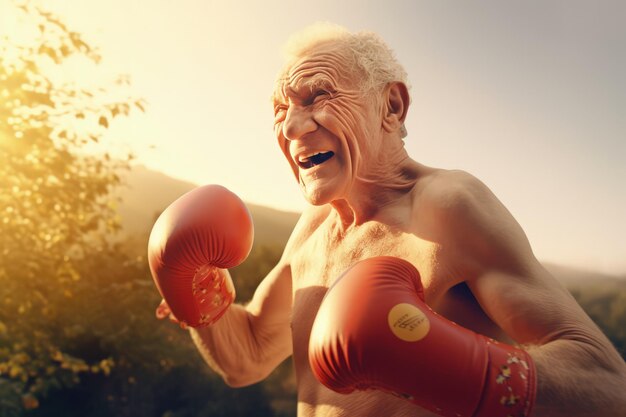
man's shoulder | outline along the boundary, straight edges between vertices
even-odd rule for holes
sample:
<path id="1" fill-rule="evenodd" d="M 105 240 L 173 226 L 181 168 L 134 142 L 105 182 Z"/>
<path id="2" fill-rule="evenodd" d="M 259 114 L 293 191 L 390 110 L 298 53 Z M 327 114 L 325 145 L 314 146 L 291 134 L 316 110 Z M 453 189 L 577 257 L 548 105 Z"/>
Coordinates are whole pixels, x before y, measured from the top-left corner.
<path id="1" fill-rule="evenodd" d="M 497 224 L 501 224 L 503 219 L 507 216 L 506 211 L 496 197 L 483 182 L 470 173 L 459 170 L 433 170 L 418 188 L 414 198 L 412 216 L 412 222 L 415 228 L 425 235 L 438 241 L 461 240 L 466 241 L 465 235 L 480 235 L 487 233 Z"/>
<path id="2" fill-rule="evenodd" d="M 428 179 L 421 192 L 421 199 L 415 201 L 417 209 L 413 214 L 413 221 L 418 234 L 451 249 L 441 251 L 442 264 L 453 265 L 453 270 L 463 272 L 464 279 L 468 280 L 479 275 L 478 271 L 500 266 L 505 259 L 511 261 L 515 255 L 509 249 L 525 247 L 525 235 L 510 213 L 485 184 L 474 176 L 464 171 L 457 170 L 451 171 L 441 170 Z M 530 259 L 532 252 L 524 251 L 525 260 Z"/>
<path id="3" fill-rule="evenodd" d="M 490 194 L 489 190 L 485 184 L 473 175 L 465 171 L 461 170 L 433 169 L 421 179 L 416 196 L 417 201 L 423 206 L 427 207 L 431 210 L 443 211 L 444 212 L 468 209 L 468 205 L 479 203 L 486 195 Z"/>

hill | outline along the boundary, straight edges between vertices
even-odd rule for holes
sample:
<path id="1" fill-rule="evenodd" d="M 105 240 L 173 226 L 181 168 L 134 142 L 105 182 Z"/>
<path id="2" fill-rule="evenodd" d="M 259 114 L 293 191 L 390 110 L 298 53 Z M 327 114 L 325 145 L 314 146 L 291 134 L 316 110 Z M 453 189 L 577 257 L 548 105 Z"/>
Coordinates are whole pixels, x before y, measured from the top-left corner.
<path id="1" fill-rule="evenodd" d="M 543 265 L 551 274 L 571 290 L 582 290 L 589 287 L 597 287 L 621 289 L 626 290 L 626 277 L 622 276 L 617 276 L 605 274 L 588 270 L 584 270 L 556 264 L 543 262 Z"/>
<path id="2" fill-rule="evenodd" d="M 135 166 L 124 178 L 125 185 L 118 190 L 118 195 L 121 201 L 119 209 L 123 231 L 127 234 L 143 239 L 150 230 L 159 214 L 172 202 L 179 197 L 197 186 L 193 183 L 175 179 L 156 171 L 150 170 L 142 166 Z M 255 245 L 285 245 L 299 217 L 299 213 L 282 211 L 254 204 L 246 203 L 253 219 L 255 230 Z"/>

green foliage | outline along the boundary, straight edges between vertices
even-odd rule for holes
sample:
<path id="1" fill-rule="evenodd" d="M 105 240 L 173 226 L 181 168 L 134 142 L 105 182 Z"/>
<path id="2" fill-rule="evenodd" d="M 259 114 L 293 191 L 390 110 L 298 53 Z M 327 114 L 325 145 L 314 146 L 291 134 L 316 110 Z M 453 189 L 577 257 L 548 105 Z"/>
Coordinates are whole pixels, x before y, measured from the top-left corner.
<path id="1" fill-rule="evenodd" d="M 277 263 L 281 257 L 283 248 L 279 246 L 254 245 L 249 256 L 244 263 L 229 270 L 233 279 L 236 284 L 236 301 L 239 303 L 245 303 L 251 300 L 255 290 L 261 281 L 271 270 Z"/>
<path id="2" fill-rule="evenodd" d="M 616 282 L 611 284 L 599 285 L 576 289 L 572 289 L 572 293 L 579 303 L 587 313 L 611 341 L 623 358 L 626 360 L 626 281 L 624 282 Z"/>
<path id="3" fill-rule="evenodd" d="M 97 66 L 101 59 L 97 51 L 56 17 L 27 3 L 19 7 L 21 18 L 32 29 L 27 42 L 18 44 L 12 39 L 0 40 L 0 258 L 0 417 L 35 416 L 200 416 L 277 415 L 266 394 L 274 387 L 273 380 L 243 389 L 231 389 L 204 365 L 187 332 L 168 322 L 157 321 L 153 313 L 160 300 L 144 258 L 148 237 L 121 238 L 113 190 L 120 184 L 120 172 L 128 168 L 130 158 L 120 159 L 89 148 L 100 142 L 113 120 L 136 107 L 143 111 L 143 100 L 111 100 L 111 89 L 127 86 L 126 78 L 107 88 L 81 86 L 58 77 L 67 63 Z M 254 288 L 275 261 L 281 249 L 255 248 L 248 263 L 237 272 L 240 300 L 251 297 Z M 277 397 L 295 408 L 293 392 L 282 389 Z M 281 372 L 290 372 L 288 362 Z"/>
<path id="4" fill-rule="evenodd" d="M 76 385 L 84 374 L 108 375 L 116 361 L 105 355 L 86 355 L 79 348 L 81 337 L 90 327 L 88 316 L 76 306 L 99 289 L 93 286 L 93 261 L 114 250 L 107 237 L 118 229 L 114 204 L 108 193 L 121 182 L 117 173 L 128 166 L 128 160 L 114 160 L 107 155 L 82 153 L 84 145 L 100 140 L 106 127 L 92 122 L 128 114 L 132 102 L 103 101 L 105 89 L 88 90 L 55 76 L 69 60 L 81 60 L 96 66 L 101 57 L 76 32 L 72 32 L 56 17 L 27 3 L 16 7 L 16 15 L 25 21 L 26 40 L 18 43 L 6 38 L 0 41 L 0 187 L 0 300 L 0 383 L 4 405 L 0 414 L 15 415 L 22 409 L 37 409 L 41 397 L 53 390 Z M 116 262 L 129 263 L 123 256 L 116 256 Z"/>

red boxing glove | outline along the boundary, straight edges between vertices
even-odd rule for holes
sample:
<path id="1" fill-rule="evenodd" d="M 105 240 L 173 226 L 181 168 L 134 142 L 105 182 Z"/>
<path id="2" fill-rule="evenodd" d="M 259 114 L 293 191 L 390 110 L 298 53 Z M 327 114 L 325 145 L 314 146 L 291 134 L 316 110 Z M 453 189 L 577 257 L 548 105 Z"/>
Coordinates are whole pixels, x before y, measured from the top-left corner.
<path id="1" fill-rule="evenodd" d="M 185 194 L 172 203 L 158 218 L 151 232 L 148 247 L 148 258 L 151 272 L 156 286 L 175 317 L 183 325 L 194 327 L 206 326 L 215 322 L 222 316 L 235 297 L 235 290 L 227 269 L 241 263 L 249 254 L 253 240 L 253 227 L 251 217 L 244 203 L 234 194 L 222 186 L 208 185 L 193 190 Z"/>
<path id="2" fill-rule="evenodd" d="M 309 347 L 309 360 L 313 373 L 320 382 L 332 390 L 343 393 L 366 389 L 377 389 L 393 393 L 437 414 L 448 417 L 528 417 L 535 399 L 536 375 L 532 358 L 524 350 L 498 342 L 464 328 L 436 314 L 424 302 L 423 290 L 418 271 L 408 261 L 391 257 L 377 257 L 358 262 L 346 271 L 328 291 L 320 307 L 311 331 Z"/>

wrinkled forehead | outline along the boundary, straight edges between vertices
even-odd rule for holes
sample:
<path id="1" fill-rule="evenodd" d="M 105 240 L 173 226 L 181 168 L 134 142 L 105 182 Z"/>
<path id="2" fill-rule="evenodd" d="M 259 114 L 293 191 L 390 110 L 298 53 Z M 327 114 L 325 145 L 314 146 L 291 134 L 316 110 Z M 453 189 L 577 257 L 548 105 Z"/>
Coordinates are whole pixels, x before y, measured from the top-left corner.
<path id="1" fill-rule="evenodd" d="M 323 47 L 316 48 L 293 60 L 287 65 L 277 80 L 273 97 L 274 101 L 284 101 L 288 92 L 295 92 L 305 90 L 312 90 L 316 88 L 330 88 L 344 90 L 357 90 L 359 83 L 359 78 L 346 54 L 335 48 Z"/>

